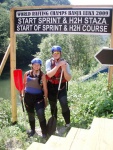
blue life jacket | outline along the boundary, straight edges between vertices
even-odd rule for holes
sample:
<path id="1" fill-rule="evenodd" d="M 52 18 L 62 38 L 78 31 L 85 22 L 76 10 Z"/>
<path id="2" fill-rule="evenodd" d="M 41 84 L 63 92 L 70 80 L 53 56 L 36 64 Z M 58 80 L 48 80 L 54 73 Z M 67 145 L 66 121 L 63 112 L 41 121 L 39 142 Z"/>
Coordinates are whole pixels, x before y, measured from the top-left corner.
<path id="1" fill-rule="evenodd" d="M 40 74 L 35 76 L 34 77 L 33 73 L 31 69 L 27 75 L 27 80 L 25 90 L 25 92 L 32 94 L 39 94 L 43 93 L 42 86 L 42 82 L 41 78 L 43 73 L 40 71 Z"/>

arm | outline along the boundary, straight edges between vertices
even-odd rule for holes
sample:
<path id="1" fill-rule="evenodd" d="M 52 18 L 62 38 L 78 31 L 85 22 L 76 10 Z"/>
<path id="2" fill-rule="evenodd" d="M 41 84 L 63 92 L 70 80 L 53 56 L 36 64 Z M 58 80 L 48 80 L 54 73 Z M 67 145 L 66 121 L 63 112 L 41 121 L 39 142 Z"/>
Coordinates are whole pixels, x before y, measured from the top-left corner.
<path id="1" fill-rule="evenodd" d="M 65 64 L 65 61 L 61 61 L 57 62 L 55 67 L 51 69 L 51 61 L 49 60 L 46 61 L 46 66 L 47 76 L 50 78 L 54 76 L 59 68 L 60 67 Z"/>
<path id="2" fill-rule="evenodd" d="M 59 67 L 58 65 L 56 66 L 52 69 L 51 68 L 51 60 L 50 59 L 46 61 L 46 72 L 48 73 L 46 73 L 49 78 L 50 78 L 55 75 L 55 74 L 57 71 Z"/>
<path id="3" fill-rule="evenodd" d="M 27 73 L 28 73 L 27 71 L 24 75 L 23 80 L 23 89 L 20 94 L 21 101 L 23 99 L 24 95 L 24 91 L 26 83 Z"/>
<path id="4" fill-rule="evenodd" d="M 54 68 L 48 71 L 47 72 L 48 77 L 50 78 L 54 76 L 59 68 L 59 66 L 55 66 Z"/>
<path id="5" fill-rule="evenodd" d="M 27 75 L 28 72 L 27 71 L 24 75 L 23 80 L 23 93 L 24 95 L 24 90 L 26 85 Z"/>
<path id="6" fill-rule="evenodd" d="M 47 84 L 46 78 L 44 74 L 42 76 L 42 81 L 43 85 L 44 95 L 45 107 L 47 106 L 47 99 L 48 95 Z"/>
<path id="7" fill-rule="evenodd" d="M 64 78 L 68 81 L 72 80 L 71 79 L 71 75 L 69 66 L 67 62 L 64 62 L 66 63 L 61 66 L 61 67 L 63 71 L 64 75 Z"/>
<path id="8" fill-rule="evenodd" d="M 24 94 L 26 85 L 27 80 L 27 76 L 30 72 L 31 71 L 26 71 L 28 72 L 25 72 L 23 79 L 23 89 L 22 93 L 24 96 L 25 92 Z"/>

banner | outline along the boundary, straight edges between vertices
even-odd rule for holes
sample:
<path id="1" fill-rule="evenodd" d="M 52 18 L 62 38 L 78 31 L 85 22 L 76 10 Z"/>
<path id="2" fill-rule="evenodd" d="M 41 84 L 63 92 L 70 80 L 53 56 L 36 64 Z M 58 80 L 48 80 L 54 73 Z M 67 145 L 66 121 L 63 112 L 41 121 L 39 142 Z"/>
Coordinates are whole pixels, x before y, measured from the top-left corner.
<path id="1" fill-rule="evenodd" d="M 47 33 L 54 34 L 56 33 L 61 34 L 59 33 L 68 34 L 109 34 L 111 33 L 112 15 L 112 9 L 110 8 L 73 8 L 65 9 L 67 8 L 63 9 L 47 9 L 27 10 L 15 10 L 15 26 L 15 33 L 41 33 L 45 34 Z"/>

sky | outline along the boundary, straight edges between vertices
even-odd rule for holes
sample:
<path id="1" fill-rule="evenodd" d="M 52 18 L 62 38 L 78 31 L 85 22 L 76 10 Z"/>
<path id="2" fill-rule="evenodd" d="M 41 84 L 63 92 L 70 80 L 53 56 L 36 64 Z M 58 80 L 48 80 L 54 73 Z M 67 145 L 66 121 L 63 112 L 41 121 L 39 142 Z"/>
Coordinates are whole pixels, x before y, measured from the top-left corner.
<path id="1" fill-rule="evenodd" d="M 69 0 L 72 5 L 113 5 L 113 0 Z"/>

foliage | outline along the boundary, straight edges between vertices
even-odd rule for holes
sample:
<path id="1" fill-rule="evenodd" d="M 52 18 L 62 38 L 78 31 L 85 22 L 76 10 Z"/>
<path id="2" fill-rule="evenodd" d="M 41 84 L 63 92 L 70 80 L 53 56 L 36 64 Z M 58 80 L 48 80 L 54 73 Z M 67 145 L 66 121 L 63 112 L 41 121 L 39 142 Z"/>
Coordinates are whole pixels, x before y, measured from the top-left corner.
<path id="1" fill-rule="evenodd" d="M 0 106 L 0 112 L 1 110 L 0 118 L 1 116 L 0 121 L 1 128 L 0 131 L 0 135 L 3 135 L 1 136 L 0 137 L 0 150 L 12 149 L 19 148 L 26 149 L 31 143 L 35 141 L 35 142 L 39 142 L 43 143 L 46 142 L 44 138 L 43 140 L 40 136 L 35 136 L 30 138 L 29 139 L 26 132 L 30 129 L 29 128 L 28 118 L 26 116 L 26 120 L 25 117 L 27 114 L 25 111 L 25 116 L 24 115 L 22 107 L 19 102 L 17 109 L 18 107 L 17 112 L 18 120 L 17 124 L 15 124 L 13 125 L 11 121 L 11 104 L 9 100 L 5 100 L 1 98 L 1 101 L 0 101 L 2 104 Z M 36 120 L 36 126 L 39 126 L 39 123 L 37 117 Z M 7 122 L 4 121 L 4 116 L 6 121 L 7 119 Z M 8 116 L 7 114 L 8 111 Z M 3 114 L 3 118 L 2 116 Z"/>
<path id="2" fill-rule="evenodd" d="M 42 40 L 41 44 L 37 46 L 40 48 L 40 54 L 38 53 L 37 52 L 35 56 L 36 56 L 40 57 L 43 61 L 45 64 L 45 61 L 49 58 L 51 58 L 51 47 L 54 45 L 60 45 L 62 48 L 62 57 L 65 58 L 70 65 L 72 69 L 75 68 L 79 70 L 81 68 L 82 71 L 83 69 L 83 74 L 85 74 L 89 73 L 92 66 L 93 66 L 93 68 L 97 65 L 97 61 L 94 58 L 94 56 L 97 51 L 100 47 L 101 46 L 105 44 L 106 40 L 103 40 L 103 36 L 99 36 L 79 35 L 60 35 L 56 34 L 58 35 L 47 35 L 49 36 L 43 39 Z"/>
<path id="3" fill-rule="evenodd" d="M 10 125 L 11 123 L 11 104 L 9 100 L 3 100 L 1 97 L 0 102 L 1 106 L 0 107 L 0 128 L 6 127 Z"/>
<path id="4" fill-rule="evenodd" d="M 2 8 L 0 8 L 0 53 L 4 53 L 4 52 L 6 49 L 9 43 L 8 44 L 9 30 L 9 13 L 7 12 L 8 11 Z"/>
<path id="5" fill-rule="evenodd" d="M 35 3 L 32 2 L 32 0 L 4 0 L 4 1 L 1 5 L 2 7 L 8 10 L 9 10 L 13 7 L 17 7 L 26 6 L 31 6 Z"/>
<path id="6" fill-rule="evenodd" d="M 37 43 L 40 43 L 42 37 L 44 37 L 44 34 L 41 38 L 41 35 L 36 35 L 36 34 L 34 35 L 30 34 L 32 35 L 24 34 L 25 35 L 19 34 L 21 35 L 17 35 L 17 48 L 16 52 L 17 50 L 17 56 L 16 54 L 17 60 L 17 67 L 22 66 L 20 65 L 25 65 L 30 63 L 31 59 L 33 59 L 33 54 L 40 51 L 38 47 L 37 48 Z"/>
<path id="7" fill-rule="evenodd" d="M 88 128 L 90 125 L 95 115 L 97 117 L 101 117 L 112 118 L 113 116 L 113 91 L 108 91 L 107 86 L 107 75 L 106 73 L 104 74 L 99 74 L 97 79 L 86 81 L 82 83 L 74 81 L 71 82 L 69 88 L 70 89 L 68 93 L 69 97 L 67 98 L 70 100 L 70 104 L 73 126 L 79 127 L 82 128 Z"/>
<path id="8" fill-rule="evenodd" d="M 17 56 L 16 54 L 17 58 L 17 67 L 19 63 L 19 65 L 22 64 L 22 65 L 26 64 L 26 61 L 28 64 L 33 57 L 32 56 L 32 48 L 33 44 L 30 39 L 30 36 L 26 34 L 24 35 L 17 35 Z"/>
<path id="9" fill-rule="evenodd" d="M 33 0 L 35 6 L 46 5 L 70 5 L 70 2 L 67 0 Z"/>
<path id="10" fill-rule="evenodd" d="M 113 118 L 113 89 L 110 90 L 112 91 L 108 91 L 107 86 L 107 73 L 103 74 L 99 74 L 97 78 L 83 82 L 79 82 L 76 80 L 73 80 L 69 82 L 68 93 L 68 100 L 71 112 L 71 126 L 73 127 L 86 128 L 90 128 L 90 126 L 94 117 L 100 117 Z M 15 125 L 11 125 L 11 104 L 9 100 L 5 100 L 1 99 L 0 102 L 1 103 L 0 107 L 0 111 L 2 114 L 0 120 L 1 118 L 0 127 L 1 127 L 0 132 L 0 143 L 1 143 L 0 148 L 1 150 L 5 150 L 7 147 L 16 148 L 20 148 L 25 149 L 33 142 L 39 142 L 44 143 L 47 142 L 40 137 L 38 136 L 31 137 L 33 138 L 28 138 L 26 133 L 26 129 L 29 129 L 28 118 L 25 120 L 21 105 L 19 103 L 17 111 L 18 110 L 17 114 L 18 118 L 18 123 Z M 58 104 L 58 122 L 57 120 L 58 126 L 62 126 L 65 124 L 62 116 L 61 109 L 59 103 Z M 50 116 L 50 107 L 48 106 L 46 110 L 46 118 L 48 119 Z M 38 119 L 36 119 L 36 125 L 38 128 L 39 124 Z M 74 71 L 73 74 L 74 74 L 76 79 L 77 79 L 77 76 Z"/>

